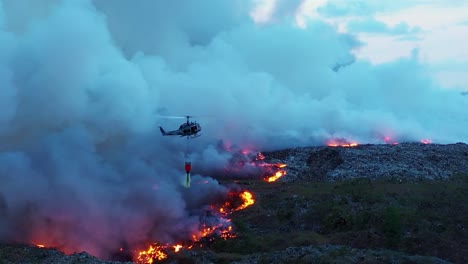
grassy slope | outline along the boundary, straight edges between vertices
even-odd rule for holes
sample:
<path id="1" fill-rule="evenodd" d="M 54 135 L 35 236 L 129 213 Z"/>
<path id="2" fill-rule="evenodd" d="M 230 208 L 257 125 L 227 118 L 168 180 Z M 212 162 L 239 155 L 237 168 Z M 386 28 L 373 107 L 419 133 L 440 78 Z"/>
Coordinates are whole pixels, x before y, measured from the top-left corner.
<path id="1" fill-rule="evenodd" d="M 251 207 L 235 213 L 233 217 L 238 233 L 238 237 L 230 240 L 218 240 L 212 247 L 219 255 L 229 251 L 231 257 L 244 255 L 257 252 L 269 252 L 295 246 L 332 244 L 345 245 L 355 248 L 389 249 L 417 255 L 435 256 L 457 263 L 468 263 L 468 194 L 468 176 L 461 176 L 448 181 L 398 182 L 390 180 L 372 181 L 361 179 L 332 183 L 328 182 L 312 183 L 274 183 L 252 182 L 246 187 L 257 195 L 257 202 Z"/>

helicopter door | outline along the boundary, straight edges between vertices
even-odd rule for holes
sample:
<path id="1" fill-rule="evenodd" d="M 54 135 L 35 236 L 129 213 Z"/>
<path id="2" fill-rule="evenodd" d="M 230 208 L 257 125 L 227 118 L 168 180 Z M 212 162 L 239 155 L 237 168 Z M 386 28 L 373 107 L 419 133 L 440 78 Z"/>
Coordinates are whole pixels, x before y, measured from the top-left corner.
<path id="1" fill-rule="evenodd" d="M 195 125 L 191 127 L 191 133 L 197 133 L 197 128 Z"/>

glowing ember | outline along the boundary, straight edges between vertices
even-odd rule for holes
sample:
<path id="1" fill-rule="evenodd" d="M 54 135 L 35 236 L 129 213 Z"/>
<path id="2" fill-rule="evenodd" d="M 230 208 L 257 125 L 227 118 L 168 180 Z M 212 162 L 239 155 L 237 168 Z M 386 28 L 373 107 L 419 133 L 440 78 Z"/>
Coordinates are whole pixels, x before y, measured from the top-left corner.
<path id="1" fill-rule="evenodd" d="M 45 246 L 41 244 L 40 244 L 35 245 L 39 248 L 44 248 Z"/>
<path id="2" fill-rule="evenodd" d="M 229 226 L 227 230 L 223 230 L 221 234 L 221 238 L 225 240 L 229 238 L 233 238 L 237 236 L 233 233 L 232 226 Z"/>
<path id="3" fill-rule="evenodd" d="M 330 147 L 354 147 L 358 146 L 358 143 L 356 142 L 349 141 L 345 139 L 329 139 L 331 140 L 327 140 L 326 145 Z"/>
<path id="4" fill-rule="evenodd" d="M 428 139 L 422 139 L 419 141 L 423 144 L 431 144 L 432 142 L 432 140 Z"/>
<path id="5" fill-rule="evenodd" d="M 231 221 L 227 219 L 223 219 L 226 221 L 221 221 L 216 225 L 212 226 L 208 226 L 204 225 L 201 229 L 198 234 L 193 234 L 191 239 L 195 242 L 201 241 L 203 238 L 203 241 L 212 241 L 216 238 L 214 237 L 217 236 L 225 240 L 229 238 L 233 238 L 236 236 L 233 232 L 233 228 L 230 222 Z M 189 248 L 189 249 L 194 246 L 193 245 L 187 248 Z M 199 245 L 202 246 L 204 245 Z"/>
<path id="6" fill-rule="evenodd" d="M 264 160 L 265 158 L 265 157 L 262 153 L 258 152 L 260 153 L 257 153 L 257 155 L 255 159 L 256 160 Z"/>
<path id="7" fill-rule="evenodd" d="M 174 248 L 174 252 L 179 252 L 182 247 L 183 249 L 183 246 L 179 244 L 175 245 L 172 247 Z"/>

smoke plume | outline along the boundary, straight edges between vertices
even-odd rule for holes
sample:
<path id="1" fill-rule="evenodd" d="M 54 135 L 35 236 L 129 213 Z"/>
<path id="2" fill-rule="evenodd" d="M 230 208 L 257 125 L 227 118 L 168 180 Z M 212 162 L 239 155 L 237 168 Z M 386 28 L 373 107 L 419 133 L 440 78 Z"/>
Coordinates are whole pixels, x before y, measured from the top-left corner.
<path id="1" fill-rule="evenodd" d="M 84 250 L 105 258 L 123 245 L 133 247 L 149 241 L 168 243 L 188 238 L 199 226 L 199 210 L 226 195 L 228 190 L 206 175 L 195 175 L 192 182 L 204 181 L 187 189 L 182 186 L 184 158 L 187 151 L 195 166 L 218 169 L 226 165 L 231 155 L 218 147 L 219 142 L 262 150 L 296 146 L 323 144 L 329 137 L 345 138 L 368 143 L 380 143 L 387 135 L 401 142 L 428 138 L 440 143 L 467 141 L 467 97 L 436 86 L 415 53 L 413 57 L 379 65 L 355 59 L 352 52 L 362 44 L 351 35 L 340 33 L 333 27 L 321 21 L 311 20 L 304 29 L 292 24 L 290 4 L 283 4 L 285 11 L 277 11 L 275 21 L 265 24 L 256 24 L 249 14 L 255 5 L 246 1 L 198 1 L 50 0 L 46 1 L 4 0 L 0 2 L 0 179 L 0 240 L 8 242 L 31 242 L 56 246 L 70 252 Z M 160 136 L 158 125 L 175 130 L 183 120 L 164 119 L 163 115 L 195 115 L 203 127 L 202 136 L 187 143 L 185 138 Z"/>

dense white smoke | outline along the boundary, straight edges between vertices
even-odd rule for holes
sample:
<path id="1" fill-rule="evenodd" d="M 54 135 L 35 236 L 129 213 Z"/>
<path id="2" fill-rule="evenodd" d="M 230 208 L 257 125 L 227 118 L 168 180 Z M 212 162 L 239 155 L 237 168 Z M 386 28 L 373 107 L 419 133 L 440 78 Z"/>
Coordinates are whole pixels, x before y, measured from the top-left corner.
<path id="1" fill-rule="evenodd" d="M 322 144 L 330 137 L 348 138 L 359 142 L 380 143 L 386 135 L 399 141 L 429 138 L 436 142 L 467 141 L 467 97 L 435 86 L 422 65 L 418 64 L 416 51 L 414 57 L 376 66 L 364 61 L 356 61 L 351 51 L 361 45 L 353 36 L 337 33 L 336 29 L 320 21 L 309 21 L 306 28 L 295 27 L 288 16 L 291 4 L 284 4 L 285 12 L 275 12 L 279 16 L 269 24 L 255 24 L 249 14 L 254 5 L 244 1 L 156 1 L 54 0 L 44 1 L 2 0 L 0 4 L 0 180 L 0 239 L 7 241 L 29 241 L 59 246 L 70 251 L 83 250 L 105 257 L 123 244 L 133 246 L 147 240 L 170 242 L 188 238 L 199 223 L 196 211 L 226 193 L 226 189 L 209 178 L 206 184 L 195 184 L 188 190 L 181 186 L 186 139 L 162 137 L 157 127 L 159 123 L 168 129 L 177 128 L 181 122 L 159 117 L 163 115 L 198 115 L 203 128 L 202 136 L 190 142 L 191 157 L 201 166 L 221 169 L 229 156 L 217 148 L 218 140 L 263 150 L 292 146 Z"/>

